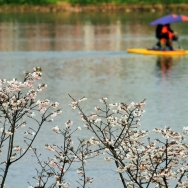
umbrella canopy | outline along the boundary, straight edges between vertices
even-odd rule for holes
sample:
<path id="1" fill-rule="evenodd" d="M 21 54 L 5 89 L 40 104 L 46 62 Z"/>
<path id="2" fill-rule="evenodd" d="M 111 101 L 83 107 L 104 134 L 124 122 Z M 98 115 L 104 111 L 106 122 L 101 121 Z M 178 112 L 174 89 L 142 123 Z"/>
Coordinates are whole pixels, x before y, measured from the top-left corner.
<path id="1" fill-rule="evenodd" d="M 188 21 L 188 16 L 173 14 L 169 14 L 171 15 L 167 15 L 158 19 L 153 21 L 153 22 L 150 23 L 150 25 L 156 25 L 160 24 L 164 25 L 176 22 L 187 21 Z"/>

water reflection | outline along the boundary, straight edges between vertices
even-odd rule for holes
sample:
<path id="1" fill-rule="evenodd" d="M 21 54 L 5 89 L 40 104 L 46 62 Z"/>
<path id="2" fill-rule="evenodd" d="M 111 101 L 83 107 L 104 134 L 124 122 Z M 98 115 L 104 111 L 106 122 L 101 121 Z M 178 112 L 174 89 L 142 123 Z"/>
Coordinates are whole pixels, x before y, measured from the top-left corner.
<path id="1" fill-rule="evenodd" d="M 156 64 L 161 75 L 161 77 L 168 75 L 170 75 L 173 67 L 182 62 L 184 57 L 182 56 L 159 56 L 156 61 Z"/>
<path id="2" fill-rule="evenodd" d="M 176 76 L 180 76 L 177 74 L 179 74 L 178 72 L 176 73 L 178 67 L 182 62 L 184 58 L 183 56 L 160 56 L 156 59 L 157 75 L 160 79 L 161 83 L 162 84 L 164 88 L 163 90 L 165 93 L 170 84 L 171 85 L 174 79 L 174 74 L 175 72 Z"/>
<path id="3" fill-rule="evenodd" d="M 0 13 L 0 51 L 73 51 L 124 51 L 128 48 L 144 48 L 152 47 L 155 42 L 155 28 L 149 25 L 150 21 L 159 16 L 159 15 L 144 13 L 140 15 L 134 14 L 126 14 L 122 12 L 115 12 L 113 13 L 101 13 L 101 15 L 90 13 L 92 14 L 80 13 L 45 13 L 26 14 L 20 13 L 8 13 L 10 14 Z M 187 30 L 185 30 L 184 23 L 173 24 L 173 29 L 177 30 L 177 27 L 183 41 L 182 43 L 185 48 L 187 47 L 186 40 Z"/>
<path id="4" fill-rule="evenodd" d="M 49 23 L 32 24 L 8 23 L 0 23 L 0 51 L 55 51 L 64 50 L 68 51 L 73 50 L 85 51 L 102 50 L 120 51 L 122 46 L 122 33 L 121 22 L 117 21 L 117 23 L 106 26 L 104 25 L 99 27 L 87 22 L 83 26 L 79 23 L 73 26 L 71 25 L 60 25 L 52 23 L 48 24 Z"/>
<path id="5" fill-rule="evenodd" d="M 123 12 L 114 13 L 102 13 L 98 14 L 90 13 L 81 13 L 77 14 L 73 13 L 27 14 L 6 14 L 0 13 L 0 62 L 1 78 L 6 78 L 8 81 L 14 77 L 21 80 L 23 70 L 31 71 L 34 66 L 42 66 L 44 72 L 42 82 L 47 83 L 48 87 L 44 92 L 40 98 L 59 102 L 64 110 L 62 118 L 54 121 L 54 125 L 63 126 L 65 121 L 70 119 L 76 122 L 76 126 L 83 126 L 83 123 L 78 122 L 79 117 L 67 107 L 70 101 L 68 93 L 77 99 L 84 96 L 89 99 L 82 108 L 87 112 L 92 112 L 94 107 L 98 104 L 98 99 L 102 97 L 107 97 L 110 102 L 124 102 L 129 103 L 133 101 L 139 102 L 146 98 L 146 113 L 142 119 L 142 124 L 141 129 L 147 130 L 151 130 L 156 127 L 172 126 L 174 130 L 180 130 L 183 126 L 187 126 L 187 118 L 188 109 L 187 102 L 188 79 L 187 74 L 188 70 L 187 57 L 182 58 L 176 57 L 171 58 L 130 54 L 125 52 L 127 48 L 147 47 L 153 45 L 155 41 L 154 30 L 148 23 L 160 15 L 146 14 L 127 14 Z M 6 185 L 8 187 L 27 187 L 26 180 L 30 180 L 34 172 L 32 160 L 24 159 L 21 164 L 17 164 L 10 171 L 10 175 Z M 110 181 L 118 175 L 113 173 L 111 167 L 107 164 L 103 164 L 103 161 L 96 159 L 91 170 L 95 181 L 93 187 L 121 187 L 118 181 Z M 60 143 L 59 138 L 51 134 L 51 125 L 46 125 L 35 143 L 38 148 L 43 148 L 44 143 Z M 178 31 L 183 30 L 185 39 L 187 35 L 187 29 L 179 24 Z M 21 167 L 27 166 L 27 174 Z M 75 175 L 74 173 L 71 178 L 72 182 L 76 182 L 72 179 Z M 23 178 L 19 181 L 16 177 Z M 89 136 L 87 133 L 81 136 Z M 30 166 L 27 165 L 29 160 Z"/>
<path id="6" fill-rule="evenodd" d="M 161 71 L 161 74 L 164 75 L 166 74 L 171 70 L 173 61 L 173 57 L 171 56 L 159 56 L 157 59 L 157 65 Z"/>

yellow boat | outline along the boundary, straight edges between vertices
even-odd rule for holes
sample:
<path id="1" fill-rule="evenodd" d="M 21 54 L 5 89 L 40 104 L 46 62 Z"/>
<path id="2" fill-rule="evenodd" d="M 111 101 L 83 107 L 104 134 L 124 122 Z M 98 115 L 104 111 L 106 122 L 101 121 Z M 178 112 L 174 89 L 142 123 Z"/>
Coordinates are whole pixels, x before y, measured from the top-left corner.
<path id="1" fill-rule="evenodd" d="M 147 55 L 159 55 L 166 56 L 164 55 L 171 56 L 186 55 L 188 55 L 188 50 L 178 49 L 180 50 L 166 50 L 162 51 L 149 49 L 139 48 L 138 49 L 134 48 L 132 49 L 128 49 L 127 52 L 130 53 L 142 54 Z"/>

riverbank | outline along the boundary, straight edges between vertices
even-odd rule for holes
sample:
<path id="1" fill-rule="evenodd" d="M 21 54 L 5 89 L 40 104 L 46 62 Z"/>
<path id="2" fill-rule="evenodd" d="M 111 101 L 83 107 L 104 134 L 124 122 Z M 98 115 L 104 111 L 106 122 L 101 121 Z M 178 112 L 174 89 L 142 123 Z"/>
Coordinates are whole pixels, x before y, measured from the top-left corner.
<path id="1" fill-rule="evenodd" d="M 134 11 L 140 12 L 144 11 L 145 12 L 157 12 L 161 11 L 170 12 L 183 12 L 188 11 L 188 4 L 174 4 L 166 5 L 162 4 L 146 5 L 127 5 L 123 6 L 115 5 L 107 4 L 109 5 L 93 6 L 92 5 L 86 6 L 71 6 L 70 4 L 66 3 L 60 3 L 56 5 L 37 6 L 21 5 L 20 6 L 16 5 L 6 5 L 0 6 L 0 12 L 48 12 L 59 12 L 64 11 L 81 12 L 86 11 L 84 12 L 91 11 L 103 11 L 101 12 L 108 11 L 114 11 L 118 10 L 119 11 L 123 11 L 128 13 L 131 12 L 136 12 Z"/>

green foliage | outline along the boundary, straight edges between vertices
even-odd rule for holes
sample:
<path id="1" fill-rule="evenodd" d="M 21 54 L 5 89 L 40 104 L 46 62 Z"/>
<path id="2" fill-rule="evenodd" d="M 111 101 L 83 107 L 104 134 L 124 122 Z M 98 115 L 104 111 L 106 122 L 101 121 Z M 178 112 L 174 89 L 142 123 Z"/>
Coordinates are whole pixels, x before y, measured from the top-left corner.
<path id="1" fill-rule="evenodd" d="M 6 4 L 19 5 L 27 4 L 30 5 L 40 5 L 51 4 L 55 4 L 59 1 L 57 0 L 0 0 L 0 2 L 1 6 L 2 4 Z"/>
<path id="2" fill-rule="evenodd" d="M 40 5 L 51 4 L 55 4 L 58 2 L 60 2 L 65 1 L 73 5 L 79 4 L 80 5 L 100 5 L 105 3 L 122 4 L 120 5 L 129 4 L 158 4 L 156 3 L 165 4 L 175 4 L 184 3 L 188 3 L 188 0 L 0 0 L 0 4 L 13 4 L 20 5 L 24 4 L 33 5 Z"/>
<path id="3" fill-rule="evenodd" d="M 156 3 L 165 4 L 175 4 L 184 3 L 188 3 L 188 0 L 141 0 L 143 1 L 139 0 L 68 0 L 66 1 L 72 4 L 86 5 L 90 4 L 94 4 L 99 5 L 105 3 L 123 4 L 121 5 L 125 4 L 158 4 Z"/>

